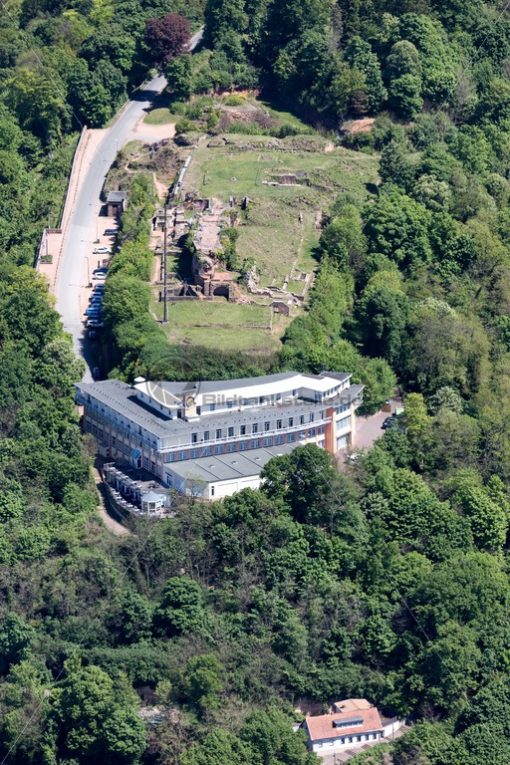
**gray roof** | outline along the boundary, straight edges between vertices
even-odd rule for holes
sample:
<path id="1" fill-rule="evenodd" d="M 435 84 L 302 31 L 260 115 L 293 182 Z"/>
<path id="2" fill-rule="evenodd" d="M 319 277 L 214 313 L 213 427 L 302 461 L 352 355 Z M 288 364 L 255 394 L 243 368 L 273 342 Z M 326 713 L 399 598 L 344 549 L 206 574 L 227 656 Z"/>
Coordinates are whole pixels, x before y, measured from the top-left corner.
<path id="1" fill-rule="evenodd" d="M 129 384 L 116 380 L 104 380 L 93 383 L 81 383 L 77 385 L 78 391 L 85 396 L 89 394 L 98 401 L 114 409 L 137 425 L 148 430 L 154 435 L 161 438 L 168 436 L 170 428 L 175 433 L 181 432 L 185 435 L 190 429 L 190 424 L 179 419 L 170 420 L 169 417 L 146 406 L 136 397 L 136 392 Z"/>
<path id="2" fill-rule="evenodd" d="M 212 381 L 186 382 L 160 382 L 159 385 L 165 390 L 175 395 L 181 394 L 185 391 L 191 393 L 192 391 L 203 394 L 226 390 L 235 389 L 242 387 L 248 387 L 252 385 L 260 385 L 287 379 L 291 379 L 301 373 L 291 372 L 283 372 L 264 376 Z"/>
<path id="3" fill-rule="evenodd" d="M 144 494 L 141 494 L 141 500 L 144 502 L 158 502 L 165 498 L 166 491 L 161 491 L 157 492 L 157 491 L 152 490 Z"/>
<path id="4" fill-rule="evenodd" d="M 114 410 L 137 426 L 141 427 L 158 439 L 171 439 L 170 446 L 188 442 L 191 433 L 244 424 L 248 425 L 274 417 L 280 411 L 282 416 L 298 416 L 317 409 L 318 404 L 314 402 L 305 402 L 301 400 L 285 405 L 251 407 L 238 412 L 236 408 L 222 412 L 203 413 L 198 419 L 188 421 L 178 418 L 170 419 L 168 415 L 151 408 L 137 397 L 137 391 L 126 383 L 115 380 L 105 380 L 92 383 L 81 383 L 76 386 L 83 400 L 88 395 Z M 336 400 L 349 405 L 362 391 L 364 386 L 352 385 L 341 392 Z M 327 407 L 328 402 L 324 402 L 322 406 Z M 188 386 L 189 382 L 180 384 Z"/>
<path id="5" fill-rule="evenodd" d="M 346 403 L 350 403 L 361 394 L 365 387 L 364 385 L 360 384 L 353 384 L 339 394 L 339 397 Z"/>
<path id="6" fill-rule="evenodd" d="M 351 377 L 351 373 L 322 372 L 318 375 L 298 372 L 284 372 L 255 377 L 242 378 L 212 381 L 182 382 L 170 382 L 162 381 L 158 383 L 163 389 L 175 395 L 182 395 L 183 392 L 192 392 L 205 394 L 214 392 L 248 387 L 262 385 L 284 380 L 290 380 L 299 375 L 306 379 L 315 380 L 319 380 L 326 375 L 339 381 L 343 381 L 347 380 Z"/>
<path id="7" fill-rule="evenodd" d="M 166 469 L 186 480 L 197 481 L 211 483 L 218 481 L 229 480 L 258 475 L 270 459 L 290 453 L 300 443 L 294 443 L 266 448 L 262 448 L 240 452 L 235 452 L 218 456 L 204 457 L 194 460 L 189 460 L 166 465 Z"/>
<path id="8" fill-rule="evenodd" d="M 352 375 L 351 373 L 337 372 L 333 372 L 325 370 L 320 372 L 320 375 L 315 376 L 318 377 L 327 376 L 340 381 L 344 381 L 350 378 Z"/>
<path id="9" fill-rule="evenodd" d="M 117 191 L 112 191 L 108 193 L 107 199 L 107 203 L 116 202 L 120 202 L 125 201 L 126 197 L 127 196 L 125 191 L 119 190 Z"/>

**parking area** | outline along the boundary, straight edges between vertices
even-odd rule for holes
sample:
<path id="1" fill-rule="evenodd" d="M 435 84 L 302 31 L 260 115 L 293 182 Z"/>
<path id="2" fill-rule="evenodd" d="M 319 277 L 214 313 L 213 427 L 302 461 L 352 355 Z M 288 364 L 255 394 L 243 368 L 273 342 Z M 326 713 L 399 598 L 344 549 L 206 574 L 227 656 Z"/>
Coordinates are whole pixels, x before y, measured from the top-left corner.
<path id="1" fill-rule="evenodd" d="M 372 415 L 365 417 L 356 417 L 356 430 L 353 439 L 352 449 L 369 449 L 384 433 L 383 423 L 392 415 L 402 410 L 402 401 L 399 399 L 392 399 L 388 401 L 388 406 Z"/>
<path id="2" fill-rule="evenodd" d="M 374 414 L 365 417 L 359 416 L 356 417 L 356 427 L 350 448 L 341 450 L 336 453 L 336 459 L 338 467 L 341 472 L 345 471 L 349 461 L 349 456 L 354 450 L 361 449 L 369 449 L 385 432 L 384 421 L 392 419 L 398 413 L 403 412 L 403 401 L 399 398 L 393 398 L 388 401 L 384 408 Z"/>
<path id="3" fill-rule="evenodd" d="M 87 338 L 92 341 L 98 340 L 103 326 L 102 303 L 106 277 L 118 227 L 118 222 L 115 217 L 99 215 L 96 219 L 95 239 L 89 243 L 86 258 L 87 271 L 84 275 L 85 283 L 80 292 L 80 310 L 86 329 Z M 94 377 L 99 376 L 99 369 L 93 369 Z"/>

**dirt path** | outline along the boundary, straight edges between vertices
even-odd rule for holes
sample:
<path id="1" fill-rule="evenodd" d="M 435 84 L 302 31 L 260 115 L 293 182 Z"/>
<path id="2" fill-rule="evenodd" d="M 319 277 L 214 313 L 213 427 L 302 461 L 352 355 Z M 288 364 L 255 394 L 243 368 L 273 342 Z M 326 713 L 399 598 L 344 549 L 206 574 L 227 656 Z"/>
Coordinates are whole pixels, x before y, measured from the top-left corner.
<path id="1" fill-rule="evenodd" d="M 128 529 L 113 519 L 107 512 L 101 504 L 98 508 L 98 513 L 107 529 L 115 535 L 118 536 L 124 536 L 132 534 Z"/>
<path id="2" fill-rule="evenodd" d="M 97 510 L 105 526 L 116 536 L 124 536 L 132 534 L 128 529 L 109 515 L 107 511 L 104 499 L 104 490 L 101 476 L 98 470 L 94 466 L 93 470 L 94 480 L 98 494 L 99 504 Z"/>
<path id="3" fill-rule="evenodd" d="M 132 140 L 138 140 L 150 144 L 159 142 L 159 141 L 171 139 L 175 136 L 175 123 L 168 123 L 160 125 L 154 125 L 148 124 L 144 121 L 147 114 L 143 114 L 136 124 L 131 134 Z"/>
<path id="4" fill-rule="evenodd" d="M 160 201 L 164 202 L 164 201 L 168 194 L 168 186 L 159 180 L 158 180 L 157 176 L 154 171 L 152 174 L 154 185 L 156 189 L 157 194 Z"/>

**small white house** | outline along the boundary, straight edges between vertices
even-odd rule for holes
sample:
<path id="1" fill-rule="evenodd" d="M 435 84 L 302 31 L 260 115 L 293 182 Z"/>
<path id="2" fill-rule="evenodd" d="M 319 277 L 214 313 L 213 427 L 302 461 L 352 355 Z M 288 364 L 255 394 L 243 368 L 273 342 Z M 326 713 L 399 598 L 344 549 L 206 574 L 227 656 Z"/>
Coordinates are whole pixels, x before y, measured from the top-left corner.
<path id="1" fill-rule="evenodd" d="M 326 715 L 310 716 L 305 719 L 303 726 L 308 738 L 308 748 L 322 756 L 333 752 L 351 748 L 364 746 L 368 743 L 375 743 L 385 737 L 390 736 L 405 723 L 397 719 L 387 720 L 382 718 L 377 708 L 365 699 L 346 699 L 333 704 L 332 711 Z"/>

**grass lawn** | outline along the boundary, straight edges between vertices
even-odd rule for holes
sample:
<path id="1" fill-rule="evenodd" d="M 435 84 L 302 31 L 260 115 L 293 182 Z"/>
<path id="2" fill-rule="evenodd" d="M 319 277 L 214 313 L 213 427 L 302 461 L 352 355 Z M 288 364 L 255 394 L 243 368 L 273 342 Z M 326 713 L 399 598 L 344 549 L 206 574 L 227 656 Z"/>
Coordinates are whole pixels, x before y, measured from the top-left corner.
<path id="1" fill-rule="evenodd" d="M 283 124 L 288 125 L 301 131 L 304 133 L 313 132 L 312 128 L 293 113 L 281 110 L 277 105 L 259 98 L 257 98 L 252 101 L 257 105 L 259 105 L 269 113 L 269 115 Z"/>
<path id="2" fill-rule="evenodd" d="M 228 135 L 226 146 L 215 140 L 212 146 L 202 146 L 195 151 L 191 165 L 185 180 L 185 191 L 194 191 L 201 195 L 228 200 L 231 195 L 239 199 L 247 195 L 251 201 L 246 221 L 240 225 L 237 248 L 240 258 L 255 257 L 263 286 L 273 284 L 280 286 L 294 263 L 303 270 L 313 270 L 316 265 L 311 254 L 321 232 L 315 228 L 315 219 L 319 211 L 326 212 L 337 197 L 344 194 L 360 203 L 367 197 L 366 184 L 376 182 L 378 158 L 340 148 L 325 152 L 326 141 L 318 136 L 293 137 L 279 141 L 265 136 L 237 136 Z M 267 181 L 274 181 L 287 174 L 299 175 L 299 185 L 280 186 L 268 185 Z"/>
<path id="3" fill-rule="evenodd" d="M 288 290 L 293 293 L 297 295 L 302 295 L 304 291 L 305 281 L 293 280 L 288 281 Z"/>
<path id="4" fill-rule="evenodd" d="M 278 340 L 285 327 L 278 319 L 272 332 L 270 328 L 271 308 L 267 306 L 249 305 L 230 303 L 222 299 L 211 301 L 186 301 L 169 303 L 169 323 L 164 328 L 168 338 L 173 343 L 204 345 L 220 349 L 259 352 L 278 347 Z M 162 318 L 162 303 L 153 303 L 153 309 L 158 318 Z"/>
<path id="5" fill-rule="evenodd" d="M 148 112 L 143 122 L 150 125 L 161 125 L 178 122 L 179 117 L 175 115 L 166 107 L 156 108 Z"/>
<path id="6" fill-rule="evenodd" d="M 230 196 L 240 201 L 246 195 L 250 200 L 247 211 L 239 216 L 237 252 L 241 259 L 253 257 L 257 264 L 261 286 L 275 285 L 281 287 L 294 266 L 308 273 L 315 270 L 317 263 L 313 254 L 320 235 L 317 222 L 337 198 L 343 196 L 360 204 L 368 196 L 367 184 L 377 183 L 378 157 L 338 148 L 323 137 L 310 131 L 297 117 L 264 104 L 274 118 L 303 130 L 303 135 L 279 139 L 264 135 L 227 134 L 208 138 L 192 150 L 193 159 L 185 178 L 183 191 L 209 198 L 218 198 L 227 203 Z M 235 304 L 218 297 L 214 300 L 176 301 L 169 305 L 169 323 L 164 328 L 169 342 L 257 354 L 279 350 L 279 341 L 291 319 L 277 314 L 271 323 L 270 305 Z M 167 102 L 159 102 L 145 120 L 151 124 L 163 124 L 174 119 Z M 294 278 L 288 289 L 302 295 L 305 282 Z M 152 309 L 155 317 L 162 319 L 162 304 L 153 301 Z M 168 261 L 169 270 L 178 270 L 180 264 L 174 257 Z"/>

